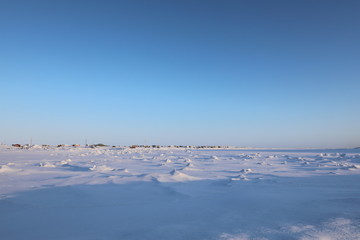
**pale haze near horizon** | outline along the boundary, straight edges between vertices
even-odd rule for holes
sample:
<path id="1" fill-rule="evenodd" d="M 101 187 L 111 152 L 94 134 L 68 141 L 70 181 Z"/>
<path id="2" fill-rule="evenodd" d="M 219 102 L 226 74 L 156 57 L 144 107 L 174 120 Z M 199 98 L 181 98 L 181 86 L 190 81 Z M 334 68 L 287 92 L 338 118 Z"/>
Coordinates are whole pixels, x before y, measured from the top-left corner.
<path id="1" fill-rule="evenodd" d="M 356 1 L 172 1 L 15 1 L 0 2 L 0 29 L 3 36 L 0 40 L 0 143 L 29 143 L 30 139 L 36 144 L 85 143 L 101 143 L 113 145 L 147 144 L 174 145 L 221 145 L 263 147 L 360 147 L 360 45 L 360 3 Z"/>

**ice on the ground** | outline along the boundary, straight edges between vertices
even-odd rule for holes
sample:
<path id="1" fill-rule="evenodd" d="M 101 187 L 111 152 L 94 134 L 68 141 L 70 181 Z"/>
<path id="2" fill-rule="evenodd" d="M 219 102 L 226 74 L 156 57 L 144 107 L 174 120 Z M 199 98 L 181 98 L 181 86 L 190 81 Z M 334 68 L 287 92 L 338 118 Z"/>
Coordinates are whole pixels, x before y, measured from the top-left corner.
<path id="1" fill-rule="evenodd" d="M 269 149 L 198 149 L 164 148 L 154 149 L 140 148 L 76 148 L 64 146 L 59 148 L 45 148 L 31 147 L 22 149 L 9 147 L 0 147 L 0 239 L 53 239 L 57 240 L 78 239 L 125 239 L 129 240 L 144 239 L 182 239 L 205 240 L 265 239 L 272 240 L 287 239 L 304 240 L 313 239 L 330 240 L 360 239 L 360 149 L 327 150 L 305 149 L 287 150 Z M 62 226 L 58 227 L 60 221 Z"/>

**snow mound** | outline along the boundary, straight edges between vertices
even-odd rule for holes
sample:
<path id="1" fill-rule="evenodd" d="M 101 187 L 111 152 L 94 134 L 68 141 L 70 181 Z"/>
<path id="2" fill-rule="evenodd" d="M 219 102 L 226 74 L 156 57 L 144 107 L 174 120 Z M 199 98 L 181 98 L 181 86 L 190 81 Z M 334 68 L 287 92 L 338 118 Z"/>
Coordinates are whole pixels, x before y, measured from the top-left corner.
<path id="1" fill-rule="evenodd" d="M 188 163 L 187 162 L 186 167 L 194 167 L 194 164 L 192 163 Z"/>
<path id="2" fill-rule="evenodd" d="M 0 165 L 0 173 L 9 173 L 16 172 L 17 170 L 10 167 L 6 165 L 2 165 L 1 167 Z"/>
<path id="3" fill-rule="evenodd" d="M 56 166 L 57 165 L 50 163 L 46 162 L 44 163 L 40 163 L 39 166 L 42 167 L 51 168 L 55 168 Z"/>
<path id="4" fill-rule="evenodd" d="M 30 147 L 33 149 L 43 149 L 44 147 L 40 145 L 34 145 Z"/>
<path id="5" fill-rule="evenodd" d="M 171 171 L 170 174 L 173 178 L 174 180 L 181 181 L 189 181 L 198 179 L 198 178 L 182 173 L 174 169 L 174 170 Z"/>
<path id="6" fill-rule="evenodd" d="M 352 170 L 360 169 L 360 164 L 354 164 L 350 166 L 349 167 L 349 168 L 347 169 Z"/>
<path id="7" fill-rule="evenodd" d="M 60 161 L 60 165 L 66 165 L 71 163 L 73 161 L 71 159 L 68 159 Z"/>
<path id="8" fill-rule="evenodd" d="M 243 169 L 239 171 L 242 173 L 246 173 L 244 174 L 253 173 L 253 170 L 251 169 Z"/>
<path id="9" fill-rule="evenodd" d="M 90 170 L 95 171 L 102 172 L 109 171 L 113 171 L 116 169 L 106 166 L 107 165 L 103 165 L 99 166 L 95 165 L 93 167 L 89 168 Z"/>
<path id="10" fill-rule="evenodd" d="M 250 180 L 246 177 L 247 176 L 242 174 L 235 177 L 230 177 L 230 181 L 248 181 Z"/>
<path id="11" fill-rule="evenodd" d="M 159 182 L 158 177 L 153 175 L 154 174 L 143 174 L 136 176 L 144 181 L 153 182 L 159 183 L 157 182 Z"/>
<path id="12" fill-rule="evenodd" d="M 181 182 L 190 181 L 199 180 L 200 178 L 188 175 L 183 173 L 178 170 L 174 169 L 168 174 L 162 174 L 157 177 L 157 180 L 160 182 Z"/>
<path id="13" fill-rule="evenodd" d="M 194 167 L 194 164 L 192 163 L 187 163 L 184 167 L 179 170 L 196 170 L 192 167 Z"/>

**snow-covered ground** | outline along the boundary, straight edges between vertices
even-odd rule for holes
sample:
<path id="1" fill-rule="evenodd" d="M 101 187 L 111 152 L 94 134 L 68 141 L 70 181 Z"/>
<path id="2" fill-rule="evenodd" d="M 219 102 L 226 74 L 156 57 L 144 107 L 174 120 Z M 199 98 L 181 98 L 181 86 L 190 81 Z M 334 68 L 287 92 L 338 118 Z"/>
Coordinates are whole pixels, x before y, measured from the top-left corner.
<path id="1" fill-rule="evenodd" d="M 216 240 L 277 239 L 317 239 L 325 240 L 360 239 L 360 149 L 334 150 L 288 150 L 194 149 L 163 148 L 157 149 L 135 148 L 75 148 L 69 147 L 44 149 L 40 148 L 24 149 L 10 148 L 4 146 L 0 148 L 0 239 L 9 240 L 18 239 L 75 240 L 165 239 Z"/>

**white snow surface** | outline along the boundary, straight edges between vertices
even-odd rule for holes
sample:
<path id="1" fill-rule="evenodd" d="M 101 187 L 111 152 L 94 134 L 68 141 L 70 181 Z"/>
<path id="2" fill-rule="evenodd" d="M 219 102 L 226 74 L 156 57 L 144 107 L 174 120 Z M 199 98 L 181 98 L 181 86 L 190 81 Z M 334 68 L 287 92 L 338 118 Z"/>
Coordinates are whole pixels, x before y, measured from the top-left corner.
<path id="1" fill-rule="evenodd" d="M 55 240 L 103 240 L 134 239 L 245 240 L 255 239 L 260 240 L 283 239 L 306 240 L 312 239 L 323 240 L 353 240 L 360 239 L 360 149 L 302 149 L 290 150 L 268 149 L 197 149 L 163 148 L 156 149 L 140 148 L 76 148 L 68 147 L 43 149 L 42 147 L 22 149 L 1 146 L 0 154 L 0 239 L 9 240 L 36 240 L 40 239 Z"/>

